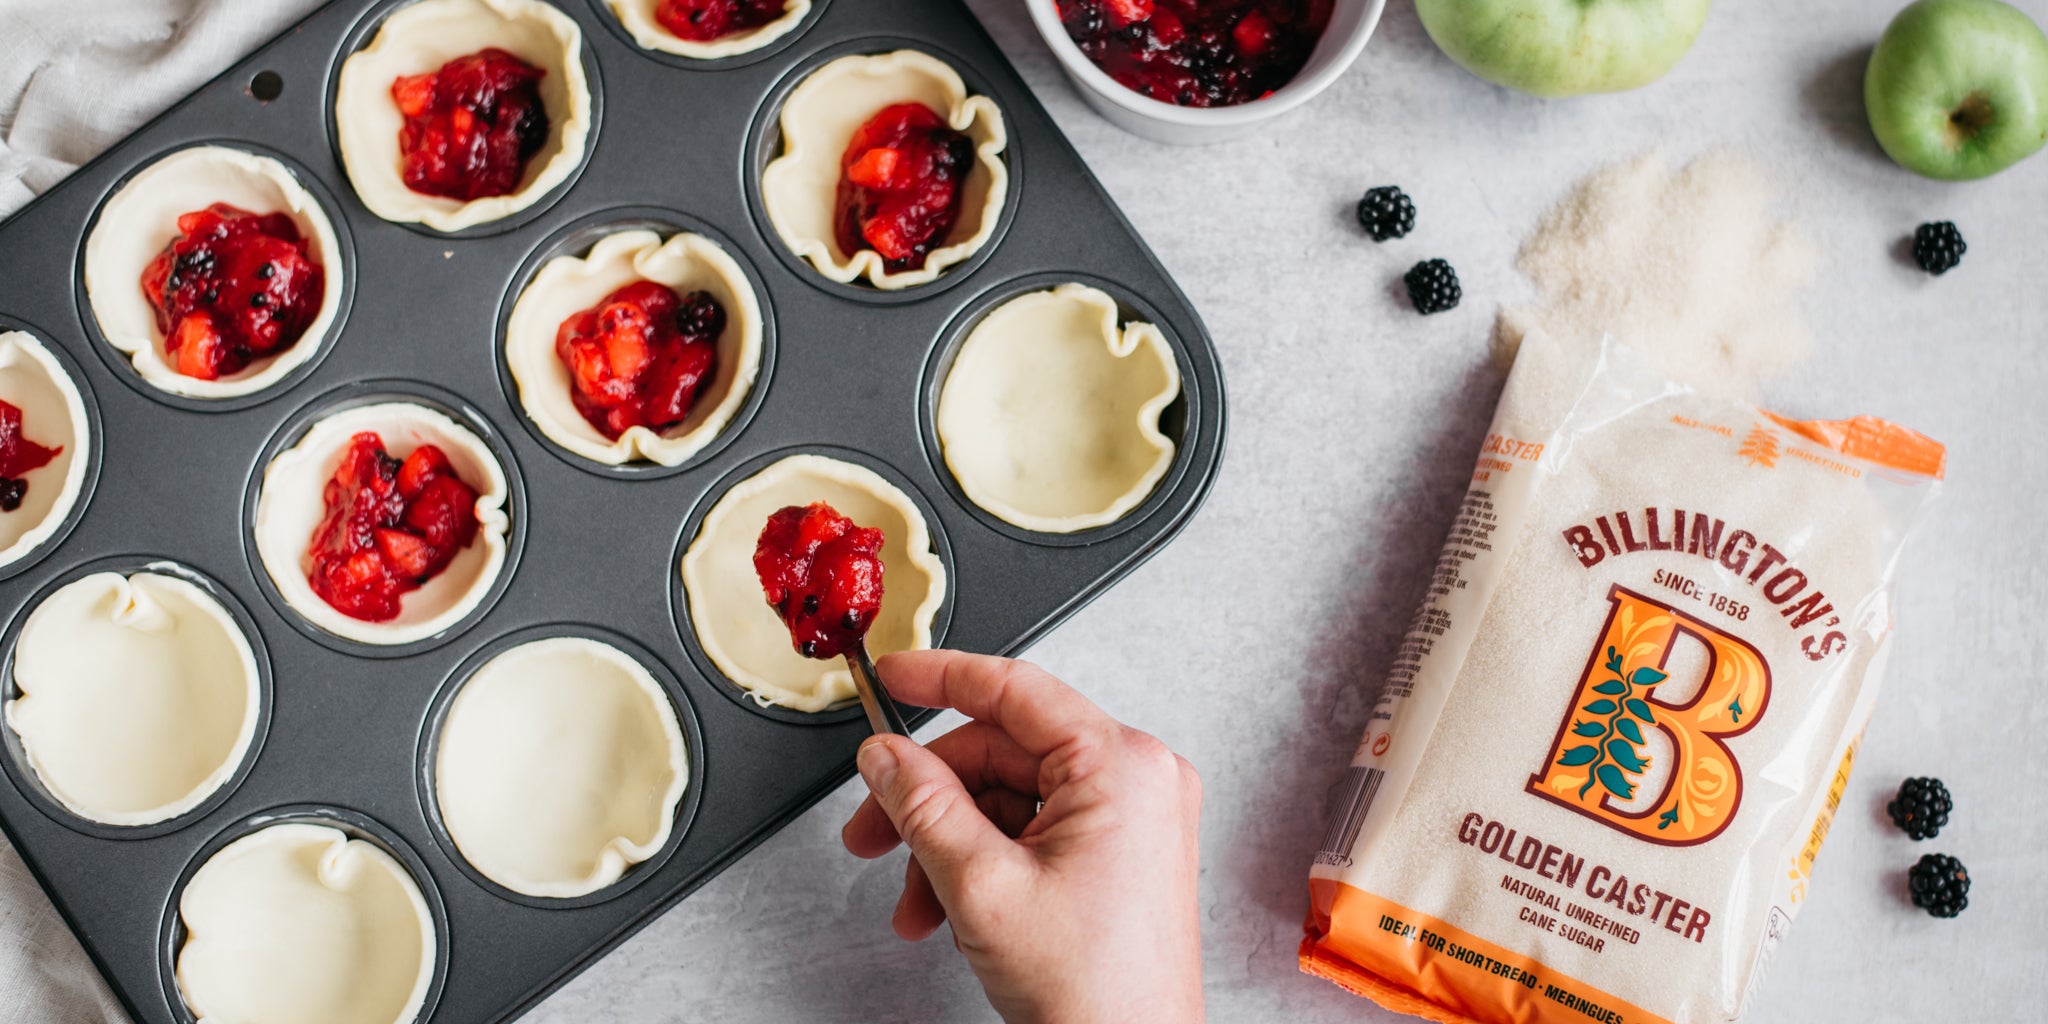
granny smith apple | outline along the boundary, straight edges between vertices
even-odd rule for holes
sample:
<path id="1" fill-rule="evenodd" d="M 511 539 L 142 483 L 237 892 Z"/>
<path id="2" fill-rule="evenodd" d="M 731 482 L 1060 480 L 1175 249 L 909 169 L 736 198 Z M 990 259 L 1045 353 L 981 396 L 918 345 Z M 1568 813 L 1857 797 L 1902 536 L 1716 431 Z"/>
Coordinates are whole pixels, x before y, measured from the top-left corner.
<path id="1" fill-rule="evenodd" d="M 1429 35 L 1447 55 L 1471 72 L 1490 81 L 1539 96 L 1553 97 L 1629 90 L 1654 81 L 1670 71 L 1691 47 L 1708 13 L 1711 0 L 1416 0 L 1416 8 Z"/>
<path id="2" fill-rule="evenodd" d="M 1919 174 L 1942 180 L 1976 179 L 1994 174 L 2041 149 L 2048 140 L 2048 36 L 2024 13 L 1998 0 L 1917 0 L 1894 17 L 1871 56 L 1865 75 L 1866 113 L 1880 145 L 1895 162 Z"/>

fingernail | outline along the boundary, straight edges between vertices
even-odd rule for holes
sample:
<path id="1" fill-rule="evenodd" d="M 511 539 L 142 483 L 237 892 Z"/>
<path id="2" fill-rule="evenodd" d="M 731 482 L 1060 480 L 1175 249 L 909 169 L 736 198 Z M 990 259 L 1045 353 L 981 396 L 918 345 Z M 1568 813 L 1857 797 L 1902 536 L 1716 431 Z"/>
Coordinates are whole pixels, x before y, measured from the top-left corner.
<path id="1" fill-rule="evenodd" d="M 887 791 L 893 782 L 899 767 L 898 757 L 881 737 L 877 736 L 865 741 L 859 750 L 857 757 L 858 769 L 871 790 L 879 794 Z"/>

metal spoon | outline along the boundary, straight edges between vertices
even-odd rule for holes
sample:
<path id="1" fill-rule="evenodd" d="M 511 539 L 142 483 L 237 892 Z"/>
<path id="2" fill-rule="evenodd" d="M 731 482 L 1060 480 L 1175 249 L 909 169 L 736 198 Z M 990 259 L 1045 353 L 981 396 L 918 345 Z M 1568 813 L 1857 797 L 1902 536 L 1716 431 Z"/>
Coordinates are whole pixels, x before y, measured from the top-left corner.
<path id="1" fill-rule="evenodd" d="M 866 649 L 862 638 L 844 656 L 871 728 L 875 734 L 888 734 L 909 735 L 910 731 L 898 707 L 889 694 Z"/>

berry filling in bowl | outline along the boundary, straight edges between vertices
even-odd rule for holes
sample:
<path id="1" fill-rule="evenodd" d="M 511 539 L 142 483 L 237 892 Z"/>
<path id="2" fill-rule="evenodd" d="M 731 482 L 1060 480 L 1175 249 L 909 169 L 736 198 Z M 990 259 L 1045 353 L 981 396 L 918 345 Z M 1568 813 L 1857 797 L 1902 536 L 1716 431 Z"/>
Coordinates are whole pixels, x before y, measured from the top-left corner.
<path id="1" fill-rule="evenodd" d="M 1142 137 L 1171 144 L 1202 144 L 1237 138 L 1309 101 L 1333 84 L 1362 53 L 1386 6 L 1386 0 L 1030 0 L 1025 4 L 1035 27 L 1085 102 L 1110 122 Z"/>
<path id="2" fill-rule="evenodd" d="M 613 467 L 639 461 L 676 467 L 694 456 L 732 424 L 750 396 L 762 361 L 764 318 L 751 280 L 717 242 L 685 231 L 665 239 L 651 229 L 631 228 L 604 235 L 585 253 L 548 258 L 521 291 L 506 322 L 505 359 L 524 411 L 543 436 L 578 457 Z"/>
<path id="3" fill-rule="evenodd" d="M 959 217 L 963 180 L 972 167 L 973 142 L 966 134 L 952 129 L 936 112 L 920 103 L 900 103 L 886 107 L 856 130 L 844 153 L 835 204 L 835 239 L 845 253 L 869 248 L 882 255 L 884 268 L 891 272 L 921 269 L 934 242 L 946 237 Z"/>
<path id="4" fill-rule="evenodd" d="M 329 214 L 286 165 L 273 158 L 223 146 L 199 146 L 176 151 L 144 167 L 111 194 L 89 230 L 83 267 L 88 303 L 102 338 L 123 354 L 144 382 L 164 392 L 201 400 L 249 396 L 277 384 L 317 356 L 341 311 L 344 288 L 342 250 Z"/>
<path id="5" fill-rule="evenodd" d="M 793 31 L 811 11 L 812 0 L 609 0 L 609 7 L 636 43 L 643 48 L 701 60 L 730 57 L 758 50 Z"/>
<path id="6" fill-rule="evenodd" d="M 680 565 L 687 629 L 713 667 L 757 705 L 810 713 L 831 710 L 857 700 L 854 682 L 843 662 L 831 660 L 861 639 L 876 657 L 895 651 L 930 648 L 934 642 L 934 624 L 946 596 L 947 573 L 919 505 L 873 468 L 814 453 L 785 456 L 733 484 L 718 496 L 687 541 Z M 883 576 L 889 580 L 892 601 L 882 603 Z"/>
<path id="7" fill-rule="evenodd" d="M 1000 111 L 987 96 L 970 95 L 956 70 L 920 50 L 902 50 L 887 54 L 843 56 L 812 71 L 788 96 L 780 110 L 781 152 L 763 170 L 759 188 L 764 211 L 785 244 L 829 280 L 847 284 L 863 277 L 876 288 L 892 290 L 928 283 L 982 249 L 992 239 L 1008 193 L 1005 129 Z"/>
<path id="8" fill-rule="evenodd" d="M 55 536 L 64 527 L 84 490 L 92 428 L 79 387 L 49 349 L 27 331 L 0 332 L 0 568 L 14 564 Z"/>
<path id="9" fill-rule="evenodd" d="M 549 120 L 538 86 L 546 72 L 498 48 L 488 48 L 451 60 L 432 73 L 398 77 L 391 86 L 392 97 L 404 119 L 399 138 L 402 180 L 414 192 L 464 201 L 512 193 L 524 177 L 527 163 L 538 153 L 548 138 Z"/>
<path id="10" fill-rule="evenodd" d="M 571 398 L 582 417 L 608 439 L 617 440 L 626 430 L 641 426 L 658 434 L 683 422 L 715 370 L 717 340 L 727 326 L 724 307 L 708 292 L 698 290 L 681 297 L 670 287 L 651 281 L 636 281 L 608 295 L 599 304 L 564 319 L 558 331 L 555 352 L 569 373 Z"/>
<path id="11" fill-rule="evenodd" d="M 785 506 L 770 515 L 757 541 L 753 563 L 766 599 L 787 627 L 794 650 L 806 658 L 827 659 L 839 657 L 858 647 L 882 607 L 884 568 L 880 555 L 885 536 L 881 530 L 861 527 L 822 500 L 805 506 Z"/>
<path id="12" fill-rule="evenodd" d="M 506 559 L 508 481 L 494 453 L 474 432 L 442 412 L 409 402 L 392 401 L 347 408 L 316 420 L 299 441 L 273 458 L 263 472 L 253 520 L 254 547 L 279 598 L 303 619 L 330 634 L 365 644 L 399 646 L 448 632 L 481 605 L 497 581 Z"/>
<path id="13" fill-rule="evenodd" d="M 366 430 L 353 436 L 323 494 L 326 512 L 308 547 L 308 581 L 315 593 L 341 613 L 364 621 L 385 622 L 398 616 L 400 596 L 429 582 L 474 540 L 479 525 L 474 510 L 477 492 L 455 473 L 445 453 L 436 445 L 423 443 L 401 461 L 389 455 L 379 434 Z"/>
<path id="14" fill-rule="evenodd" d="M 332 115 L 343 167 L 363 204 L 384 219 L 450 233 L 509 218 L 530 208 L 568 179 L 584 161 L 593 124 L 592 85 L 585 68 L 581 28 L 566 13 L 540 0 L 420 0 L 400 7 L 383 20 L 366 46 L 346 57 L 337 76 Z"/>
<path id="15" fill-rule="evenodd" d="M 1232 106 L 1267 97 L 1293 79 L 1303 69 L 1329 22 L 1334 0 L 1056 0 L 1060 21 L 1083 54 L 1118 83 L 1142 96 L 1186 107 Z"/>
<path id="16" fill-rule="evenodd" d="M 222 202 L 177 217 L 178 235 L 145 267 L 140 284 L 155 314 L 156 326 L 166 339 L 164 349 L 178 373 L 200 380 L 214 380 L 243 371 L 252 361 L 296 345 L 320 311 L 325 275 L 291 217 L 280 213 L 256 214 Z"/>

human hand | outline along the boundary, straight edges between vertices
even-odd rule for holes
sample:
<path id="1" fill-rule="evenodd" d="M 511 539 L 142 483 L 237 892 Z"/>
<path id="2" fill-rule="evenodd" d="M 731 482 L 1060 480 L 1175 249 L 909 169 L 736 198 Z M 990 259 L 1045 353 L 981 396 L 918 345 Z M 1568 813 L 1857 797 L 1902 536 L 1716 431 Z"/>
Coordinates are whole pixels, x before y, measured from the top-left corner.
<path id="1" fill-rule="evenodd" d="M 1009 1022 L 1202 1021 L 1197 883 L 1200 780 L 1193 767 L 1154 737 L 1116 722 L 1083 696 L 1033 664 L 937 650 L 891 654 L 877 666 L 894 697 L 919 706 L 956 708 L 975 720 L 921 747 L 906 736 L 877 735 L 862 743 L 857 764 L 872 792 L 843 828 L 843 843 L 856 856 L 875 859 L 906 842 L 912 853 L 893 923 L 899 936 L 921 941 L 950 920 L 955 940 L 997 1011 Z"/>

